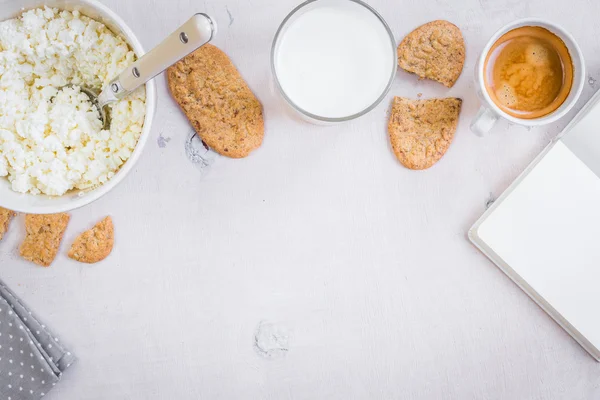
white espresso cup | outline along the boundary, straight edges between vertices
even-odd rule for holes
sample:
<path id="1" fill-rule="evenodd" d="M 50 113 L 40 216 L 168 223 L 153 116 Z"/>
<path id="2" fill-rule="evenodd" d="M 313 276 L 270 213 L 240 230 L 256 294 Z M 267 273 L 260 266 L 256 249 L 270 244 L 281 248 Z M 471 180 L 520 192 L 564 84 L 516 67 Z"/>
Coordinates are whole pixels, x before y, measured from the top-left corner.
<path id="1" fill-rule="evenodd" d="M 553 123 L 568 113 L 575 104 L 583 89 L 585 78 L 585 64 L 581 49 L 570 34 L 560 26 L 537 18 L 528 18 L 515 21 L 499 29 L 488 41 L 477 63 L 475 71 L 475 84 L 478 96 L 482 104 L 470 126 L 472 131 L 481 137 L 490 130 L 499 118 L 505 119 L 515 124 L 532 127 Z M 540 117 L 531 119 L 517 118 L 506 113 L 493 102 L 485 86 L 486 58 L 491 49 L 501 36 L 510 31 L 524 26 L 532 26 L 545 28 L 560 38 L 565 44 L 570 54 L 573 65 L 573 81 L 570 92 L 564 102 L 555 111 Z"/>

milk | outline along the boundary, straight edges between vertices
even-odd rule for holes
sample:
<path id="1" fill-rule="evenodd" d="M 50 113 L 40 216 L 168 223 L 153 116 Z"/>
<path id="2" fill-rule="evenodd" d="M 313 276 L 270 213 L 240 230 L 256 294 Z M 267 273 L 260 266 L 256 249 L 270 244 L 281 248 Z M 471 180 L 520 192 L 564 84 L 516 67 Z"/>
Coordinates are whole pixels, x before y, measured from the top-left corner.
<path id="1" fill-rule="evenodd" d="M 305 112 L 327 118 L 342 118 L 352 116 L 365 110 L 376 103 L 386 91 L 395 72 L 396 59 L 395 44 L 383 22 L 366 7 L 350 0 L 317 0 L 300 10 L 290 18 L 282 30 L 275 45 L 274 54 L 274 64 L 276 76 L 283 91 L 290 101 Z"/>

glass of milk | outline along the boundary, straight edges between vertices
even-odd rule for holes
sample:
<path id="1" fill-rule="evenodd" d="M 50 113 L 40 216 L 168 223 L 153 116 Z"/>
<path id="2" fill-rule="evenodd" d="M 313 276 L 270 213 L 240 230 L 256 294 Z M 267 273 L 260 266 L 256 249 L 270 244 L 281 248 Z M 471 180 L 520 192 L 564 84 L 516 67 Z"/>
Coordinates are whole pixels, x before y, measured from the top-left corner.
<path id="1" fill-rule="evenodd" d="M 346 121 L 362 116 L 374 108 L 387 94 L 395 77 L 397 65 L 396 44 L 391 30 L 383 19 L 373 8 L 359 0 L 309 0 L 295 8 L 284 20 L 275 35 L 271 52 L 271 64 L 275 85 L 287 103 L 306 120 L 317 123 L 333 123 Z"/>

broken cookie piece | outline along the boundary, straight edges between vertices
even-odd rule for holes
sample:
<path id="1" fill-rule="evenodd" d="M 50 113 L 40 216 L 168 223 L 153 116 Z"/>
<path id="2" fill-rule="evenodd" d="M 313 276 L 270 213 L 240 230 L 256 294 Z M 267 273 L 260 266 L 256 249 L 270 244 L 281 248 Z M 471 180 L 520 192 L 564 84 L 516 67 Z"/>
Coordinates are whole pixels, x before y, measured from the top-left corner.
<path id="1" fill-rule="evenodd" d="M 26 215 L 25 220 L 26 236 L 20 247 L 20 253 L 23 258 L 42 266 L 47 267 L 53 262 L 58 252 L 62 238 L 68 224 L 70 218 L 69 214 L 63 213 L 58 214 L 42 215 Z"/>
<path id="2" fill-rule="evenodd" d="M 7 232 L 11 219 L 17 214 L 12 211 L 1 207 L 0 208 L 0 240 L 4 239 L 3 238 L 3 235 Z"/>
<path id="3" fill-rule="evenodd" d="M 193 126 L 196 132 L 207 145 L 221 155 L 233 158 L 245 157 L 262 144 L 264 133 L 264 125 L 262 105 L 250 89 L 227 55 L 215 46 L 206 44 L 172 66 L 167 71 L 168 86 L 172 95 Z"/>
<path id="4" fill-rule="evenodd" d="M 399 67 L 418 76 L 422 79 L 426 78 L 437 81 L 450 88 L 455 84 L 462 71 L 465 59 L 465 45 L 461 30 L 455 25 L 445 20 L 436 20 L 418 27 L 404 38 L 397 49 Z"/>
<path id="5" fill-rule="evenodd" d="M 107 216 L 90 230 L 84 232 L 76 238 L 68 254 L 70 258 L 83 263 L 96 263 L 105 259 L 112 251 L 114 243 L 114 229 L 111 217 Z"/>
<path id="6" fill-rule="evenodd" d="M 452 98 L 417 100 L 395 97 L 393 101 L 392 109 L 388 125 L 388 131 L 393 151 L 400 162 L 409 169 L 420 170 L 428 168 L 435 164 L 446 152 L 452 142 L 457 127 L 462 100 L 458 98 Z"/>

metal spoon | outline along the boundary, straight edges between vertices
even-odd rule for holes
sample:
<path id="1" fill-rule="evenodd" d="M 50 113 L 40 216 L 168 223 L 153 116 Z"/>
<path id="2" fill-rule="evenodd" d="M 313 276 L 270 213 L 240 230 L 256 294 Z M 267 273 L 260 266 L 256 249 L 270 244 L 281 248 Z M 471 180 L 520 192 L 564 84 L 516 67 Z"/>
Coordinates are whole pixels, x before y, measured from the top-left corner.
<path id="1" fill-rule="evenodd" d="M 110 125 L 110 118 L 104 106 L 120 100 L 163 71 L 198 48 L 207 43 L 215 36 L 217 29 L 215 21 L 205 14 L 197 13 L 162 42 L 123 71 L 105 87 L 99 94 L 91 88 L 81 87 L 81 92 L 85 93 L 98 108 L 104 129 L 108 129 Z"/>

